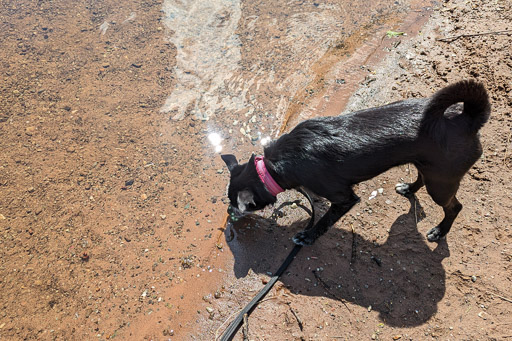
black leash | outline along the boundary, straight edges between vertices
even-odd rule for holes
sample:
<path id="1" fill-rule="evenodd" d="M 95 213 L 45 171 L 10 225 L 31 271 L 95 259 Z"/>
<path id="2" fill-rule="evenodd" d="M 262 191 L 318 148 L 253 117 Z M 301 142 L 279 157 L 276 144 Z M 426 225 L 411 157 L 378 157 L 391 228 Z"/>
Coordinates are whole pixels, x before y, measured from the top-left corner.
<path id="1" fill-rule="evenodd" d="M 273 275 L 269 281 L 260 291 L 246 306 L 229 325 L 224 332 L 219 341 L 231 341 L 239 329 L 246 313 L 248 316 L 253 311 L 257 304 L 270 290 L 290 264 L 301 249 L 303 245 L 295 245 L 283 263 L 274 275 Z M 313 201 L 307 192 L 299 188 L 297 190 L 307 198 L 311 206 L 311 217 L 306 229 L 310 229 L 314 225 L 315 215 Z"/>

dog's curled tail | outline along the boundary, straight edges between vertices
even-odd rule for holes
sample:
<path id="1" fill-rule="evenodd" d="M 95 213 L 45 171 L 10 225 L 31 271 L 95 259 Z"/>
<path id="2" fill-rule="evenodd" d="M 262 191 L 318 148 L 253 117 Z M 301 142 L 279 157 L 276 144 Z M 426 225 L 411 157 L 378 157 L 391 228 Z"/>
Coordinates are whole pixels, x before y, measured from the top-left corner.
<path id="1" fill-rule="evenodd" d="M 473 80 L 463 80 L 448 86 L 440 90 L 431 97 L 425 108 L 423 117 L 422 128 L 435 136 L 441 136 L 445 134 L 445 126 L 444 113 L 447 108 L 456 103 L 463 102 L 464 106 L 462 114 L 466 116 L 466 126 L 469 134 L 476 134 L 481 127 L 486 123 L 489 117 L 491 108 L 487 92 L 483 84 Z"/>

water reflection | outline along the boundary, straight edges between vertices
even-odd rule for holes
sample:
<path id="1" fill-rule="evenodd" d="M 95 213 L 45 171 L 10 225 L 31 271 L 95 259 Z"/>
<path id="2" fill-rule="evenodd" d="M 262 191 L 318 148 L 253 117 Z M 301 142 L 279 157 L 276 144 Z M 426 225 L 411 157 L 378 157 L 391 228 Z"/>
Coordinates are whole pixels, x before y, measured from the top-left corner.
<path id="1" fill-rule="evenodd" d="M 177 48 L 177 62 L 174 71 L 178 80 L 174 89 L 161 110 L 165 112 L 174 112 L 173 119 L 182 119 L 188 109 L 196 117 L 205 120 L 226 104 L 226 97 L 219 95 L 230 91 L 229 99 L 230 106 L 238 109 L 243 108 L 245 101 L 245 92 L 233 93 L 226 88 L 225 81 L 231 78 L 239 67 L 238 62 L 241 58 L 239 36 L 235 33 L 241 14 L 240 1 L 217 0 L 203 1 L 185 1 L 165 0 L 163 6 L 165 24 L 172 33 L 169 39 Z"/>
<path id="2" fill-rule="evenodd" d="M 171 113 L 172 118 L 178 120 L 189 114 L 195 119 L 207 120 L 220 114 L 233 114 L 247 122 L 258 112 L 258 120 L 265 116 L 282 117 L 288 107 L 291 96 L 310 82 L 314 75 L 310 68 L 340 36 L 342 31 L 341 8 L 339 4 L 330 4 L 303 6 L 292 1 L 285 4 L 263 1 L 244 4 L 234 0 L 190 1 L 165 0 L 163 8 L 165 14 L 164 21 L 170 32 L 169 40 L 177 47 L 177 61 L 174 71 L 178 82 L 160 110 Z"/>
<path id="3" fill-rule="evenodd" d="M 222 137 L 217 133 L 213 132 L 208 135 L 208 139 L 214 148 L 216 153 L 220 153 L 222 151 L 222 147 L 221 143 L 222 141 Z"/>

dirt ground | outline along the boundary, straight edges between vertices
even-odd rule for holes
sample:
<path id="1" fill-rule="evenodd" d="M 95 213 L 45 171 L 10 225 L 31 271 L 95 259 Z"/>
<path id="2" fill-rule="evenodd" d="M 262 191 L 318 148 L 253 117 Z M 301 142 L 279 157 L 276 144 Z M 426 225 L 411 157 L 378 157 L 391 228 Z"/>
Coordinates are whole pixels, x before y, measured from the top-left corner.
<path id="1" fill-rule="evenodd" d="M 190 117 L 177 121 L 159 110 L 179 80 L 173 71 L 179 50 L 167 38 L 169 29 L 162 20 L 162 2 L 69 2 L 1 1 L 0 6 L 0 278 L 0 340 L 72 340 L 109 339 L 134 340 L 212 340 L 225 329 L 225 322 L 254 296 L 292 248 L 291 236 L 305 225 L 307 216 L 301 209 L 286 205 L 276 214 L 271 207 L 257 216 L 226 225 L 225 188 L 229 175 L 207 141 L 210 125 Z M 367 30 L 372 33 L 346 32 L 355 43 L 341 52 L 331 49 L 317 65 L 305 91 L 301 88 L 283 119 L 255 110 L 267 132 L 290 129 L 299 120 L 344 109 L 350 111 L 406 98 L 427 96 L 450 82 L 472 77 L 482 81 L 490 92 L 493 108 L 490 121 L 481 131 L 484 154 L 463 180 L 458 196 L 464 207 L 447 239 L 439 244 L 427 243 L 425 233 L 440 220 L 442 212 L 422 189 L 411 202 L 394 193 L 394 184 L 414 177 L 414 170 L 403 165 L 355 188 L 362 201 L 312 247 L 304 247 L 280 281 L 248 319 L 248 340 L 427 340 L 504 340 L 512 338 L 512 176 L 510 170 L 512 163 L 512 78 L 511 35 L 499 33 L 512 30 L 512 2 L 503 0 L 483 1 L 455 1 L 437 3 L 423 18 L 402 16 L 396 27 L 410 36 L 382 37 L 393 21 L 379 20 Z M 262 147 L 235 133 L 226 143 L 243 161 Z M 302 198 L 292 191 L 280 197 L 280 204 Z M 466 34 L 483 34 L 444 41 L 435 40 Z M 232 125 L 233 117 L 227 117 L 216 124 Z M 261 97 L 275 95 L 269 85 Z M 270 64 L 276 56 L 259 56 Z M 371 192 L 383 188 L 373 200 Z M 351 49 L 364 41 L 361 49 Z"/>

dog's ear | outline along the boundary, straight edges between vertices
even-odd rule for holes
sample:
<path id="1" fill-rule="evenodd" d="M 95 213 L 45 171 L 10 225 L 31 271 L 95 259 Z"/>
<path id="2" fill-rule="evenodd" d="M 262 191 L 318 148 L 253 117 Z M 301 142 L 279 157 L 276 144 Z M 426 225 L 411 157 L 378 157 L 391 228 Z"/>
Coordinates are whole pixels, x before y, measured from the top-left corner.
<path id="1" fill-rule="evenodd" d="M 249 205 L 249 204 L 256 205 L 254 199 L 254 195 L 251 191 L 247 190 L 243 190 L 238 193 L 238 195 L 237 199 L 238 209 L 242 211 L 246 211 L 246 210 Z"/>
<path id="2" fill-rule="evenodd" d="M 238 164 L 237 160 L 235 156 L 231 154 L 222 154 L 221 157 L 224 162 L 225 162 L 227 166 L 229 171 L 231 172 Z"/>

